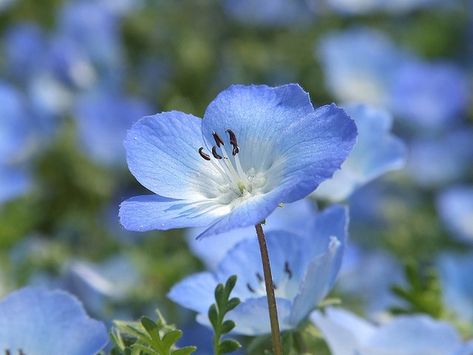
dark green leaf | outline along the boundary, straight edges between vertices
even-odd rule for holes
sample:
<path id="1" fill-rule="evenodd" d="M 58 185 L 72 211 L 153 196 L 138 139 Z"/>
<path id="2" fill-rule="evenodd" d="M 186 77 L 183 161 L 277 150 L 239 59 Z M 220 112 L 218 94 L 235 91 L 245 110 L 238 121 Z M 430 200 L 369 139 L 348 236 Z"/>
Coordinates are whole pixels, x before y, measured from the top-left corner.
<path id="1" fill-rule="evenodd" d="M 222 334 L 226 334 L 228 333 L 236 327 L 235 322 L 231 320 L 227 320 L 222 323 L 221 332 Z"/>
<path id="2" fill-rule="evenodd" d="M 235 351 L 241 347 L 241 345 L 238 341 L 231 339 L 225 339 L 227 340 L 222 341 L 219 346 L 219 349 L 221 353 L 230 353 Z"/>

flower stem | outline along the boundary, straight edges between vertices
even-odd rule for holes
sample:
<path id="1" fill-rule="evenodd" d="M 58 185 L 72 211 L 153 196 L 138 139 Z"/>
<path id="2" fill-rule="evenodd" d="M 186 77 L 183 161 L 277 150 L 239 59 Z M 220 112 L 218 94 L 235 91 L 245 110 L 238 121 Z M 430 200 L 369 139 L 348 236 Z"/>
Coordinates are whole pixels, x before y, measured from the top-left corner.
<path id="1" fill-rule="evenodd" d="M 261 223 L 256 225 L 255 226 L 256 232 L 258 239 L 261 255 L 264 275 L 267 298 L 270 319 L 272 338 L 273 351 L 274 355 L 282 355 L 282 348 L 280 332 L 278 319 L 277 308 L 274 291 L 274 287 L 272 277 L 269 257 L 265 239 L 265 237 Z"/>

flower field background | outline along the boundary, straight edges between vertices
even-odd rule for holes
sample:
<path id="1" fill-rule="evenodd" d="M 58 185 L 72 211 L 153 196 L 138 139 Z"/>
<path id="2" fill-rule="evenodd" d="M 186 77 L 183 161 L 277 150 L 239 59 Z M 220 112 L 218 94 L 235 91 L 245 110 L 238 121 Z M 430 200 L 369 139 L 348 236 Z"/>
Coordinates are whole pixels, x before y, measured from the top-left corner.
<path id="1" fill-rule="evenodd" d="M 273 271 L 284 349 L 286 354 L 383 355 L 388 350 L 400 355 L 473 355 L 473 108 L 472 104 L 473 44 L 473 5 L 467 0 L 129 0 L 0 0 L 0 299 L 0 351 L 29 355 L 126 353 L 119 347 L 133 344 L 135 335 L 125 322 L 147 317 L 140 330 L 158 327 L 163 335 L 170 323 L 184 332 L 176 347 L 197 346 L 196 354 L 217 354 L 207 311 L 214 302 L 214 288 L 235 273 L 237 280 L 232 291 L 242 302 L 233 309 L 230 298 L 226 299 L 230 318 L 237 324 L 232 335 L 243 346 L 234 353 L 263 354 L 272 348 L 256 236 L 252 222 L 205 230 L 209 224 L 169 224 L 169 231 L 146 213 L 136 217 L 140 204 L 131 197 L 150 194 L 141 176 L 157 173 L 157 191 L 167 182 L 176 195 L 187 192 L 186 179 L 158 149 L 152 167 L 138 162 L 151 138 L 143 117 L 166 111 L 186 112 L 211 123 L 224 103 L 234 103 L 258 123 L 262 109 L 270 107 L 256 145 L 250 159 L 268 155 L 263 139 L 274 134 L 280 147 L 293 146 L 285 127 L 297 122 L 301 111 L 312 111 L 306 93 L 319 115 L 333 118 L 318 137 L 326 143 L 319 153 L 328 155 L 320 181 L 291 195 L 265 219 L 265 229 Z M 192 125 L 198 120 L 177 126 L 177 139 L 159 141 L 165 146 L 192 142 Z M 258 189 L 270 178 L 253 173 L 245 174 L 243 190 Z M 222 139 L 234 148 L 252 140 L 232 131 Z M 312 156 L 303 149 L 290 157 L 298 172 Z M 218 160 L 223 151 L 197 151 L 192 158 Z M 210 190 L 215 184 L 203 175 L 198 185 Z M 271 107 L 274 98 L 288 100 Z M 179 162 L 188 158 L 173 151 Z M 209 216 L 207 206 L 197 210 Z"/>

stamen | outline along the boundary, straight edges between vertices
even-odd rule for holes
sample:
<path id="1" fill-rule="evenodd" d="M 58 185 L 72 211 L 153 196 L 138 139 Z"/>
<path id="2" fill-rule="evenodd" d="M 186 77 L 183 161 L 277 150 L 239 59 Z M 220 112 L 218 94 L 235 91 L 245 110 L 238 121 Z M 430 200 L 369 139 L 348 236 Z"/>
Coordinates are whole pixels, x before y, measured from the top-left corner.
<path id="1" fill-rule="evenodd" d="M 231 129 L 227 129 L 226 131 L 229 135 L 230 143 L 232 146 L 233 147 L 232 154 L 234 156 L 239 153 L 239 149 L 237 139 L 235 134 Z"/>
<path id="2" fill-rule="evenodd" d="M 10 351 L 8 349 L 6 350 L 5 351 L 5 355 L 11 355 Z"/>
<path id="3" fill-rule="evenodd" d="M 201 147 L 200 147 L 198 151 L 201 157 L 205 160 L 210 161 L 211 159 L 209 155 L 202 150 L 205 148 Z"/>
<path id="4" fill-rule="evenodd" d="M 224 145 L 224 143 L 220 136 L 214 131 L 212 134 L 213 137 L 216 143 L 217 147 L 221 147 L 219 146 Z"/>
<path id="5" fill-rule="evenodd" d="M 215 146 L 213 146 L 212 149 L 212 154 L 214 157 L 215 158 L 219 160 L 222 159 L 222 155 L 221 157 L 216 151 L 217 147 Z"/>
<path id="6" fill-rule="evenodd" d="M 289 266 L 289 263 L 286 261 L 284 265 L 284 270 L 288 275 L 289 279 L 293 278 L 292 277 L 292 272 Z"/>
<path id="7" fill-rule="evenodd" d="M 259 272 L 258 273 L 257 271 L 256 276 L 259 282 L 263 282 L 263 278 Z"/>
<path id="8" fill-rule="evenodd" d="M 246 285 L 249 291 L 253 293 L 255 293 L 255 291 L 248 282 Z"/>

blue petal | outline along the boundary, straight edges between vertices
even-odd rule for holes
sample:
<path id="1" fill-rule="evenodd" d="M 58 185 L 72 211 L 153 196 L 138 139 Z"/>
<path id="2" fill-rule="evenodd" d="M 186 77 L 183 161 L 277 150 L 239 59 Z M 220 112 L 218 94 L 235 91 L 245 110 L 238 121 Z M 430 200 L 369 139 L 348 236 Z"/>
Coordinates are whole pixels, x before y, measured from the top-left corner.
<path id="1" fill-rule="evenodd" d="M 290 319 L 293 324 L 297 324 L 308 315 L 311 310 L 328 294 L 334 283 L 340 269 L 344 247 L 347 238 L 348 218 L 348 209 L 335 205 L 322 213 L 315 221 L 312 235 L 306 237 L 306 244 L 311 244 L 310 258 L 308 264 L 305 269 L 305 273 L 301 279 L 297 296 L 295 297 Z"/>
<path id="2" fill-rule="evenodd" d="M 341 170 L 337 171 L 331 180 L 324 181 L 314 193 L 313 196 L 335 201 L 339 201 L 345 199 L 356 189 L 370 181 L 389 171 L 402 168 L 405 162 L 407 150 L 401 140 L 390 134 L 392 119 L 388 112 L 377 108 L 365 105 L 351 105 L 346 108 L 348 114 L 355 120 L 358 130 L 358 140 L 353 150 L 346 161 L 343 164 Z"/>
<path id="3" fill-rule="evenodd" d="M 310 317 L 312 322 L 320 329 L 325 339 L 328 343 L 331 351 L 333 355 L 350 355 L 357 354 L 360 349 L 362 343 L 366 341 L 373 335 L 376 330 L 373 325 L 349 312 L 342 309 L 332 308 L 327 308 L 324 313 L 317 311 L 312 313 Z"/>
<path id="4" fill-rule="evenodd" d="M 204 173 L 209 169 L 205 161 L 199 156 L 198 149 L 203 145 L 201 133 L 201 119 L 187 114 L 173 111 L 145 117 L 136 123 L 128 132 L 125 144 L 129 169 L 141 184 L 158 195 L 176 199 L 197 198 L 196 191 L 199 184 L 205 184 L 211 177 Z"/>
<path id="5" fill-rule="evenodd" d="M 458 185 L 449 188 L 441 192 L 437 200 L 437 208 L 441 218 L 450 232 L 451 232 L 453 237 L 469 243 L 473 243 L 473 186 L 458 186 Z"/>
<path id="6" fill-rule="evenodd" d="M 234 229 L 211 238 L 201 238 L 197 239 L 196 236 L 203 232 L 203 229 L 191 229 L 187 236 L 188 242 L 192 251 L 206 264 L 209 269 L 215 269 L 226 253 L 239 242 L 245 239 L 250 239 L 255 238 L 255 231 L 254 226 L 244 228 Z M 266 220 L 264 227 L 265 232 L 276 230 L 282 230 L 297 234 L 302 233 L 312 225 L 312 221 L 316 215 L 316 209 L 308 199 L 305 199 L 284 205 L 282 208 L 277 208 Z"/>
<path id="7" fill-rule="evenodd" d="M 222 215 L 227 212 L 225 209 L 209 210 L 207 212 L 198 205 L 182 200 L 167 199 L 157 195 L 146 195 L 144 196 L 137 196 L 129 199 L 121 203 L 119 214 L 121 224 L 128 230 L 135 231 L 164 230 L 176 228 L 204 226 L 210 224 Z"/>
<path id="8" fill-rule="evenodd" d="M 117 93 L 101 92 L 86 95 L 80 98 L 75 108 L 75 115 L 78 125 L 78 132 L 81 146 L 90 157 L 99 163 L 111 166 L 119 166 L 125 164 L 125 151 L 123 147 L 123 141 L 126 135 L 126 131 L 131 127 L 133 123 L 146 114 L 150 112 L 150 108 L 143 102 L 135 98 L 129 98 Z"/>
<path id="9" fill-rule="evenodd" d="M 98 353 L 108 343 L 108 335 L 103 324 L 88 317 L 80 304 L 74 297 L 62 291 L 47 291 L 43 289 L 25 288 L 8 295 L 0 304 L 0 342 L 2 349 L 9 349 L 13 354 L 20 350 L 29 355 L 88 355 Z"/>
<path id="10" fill-rule="evenodd" d="M 365 343 L 366 348 L 371 348 L 374 355 L 376 351 L 387 351 L 395 348 L 402 349 L 402 353 L 406 354 L 427 355 L 434 355 L 453 354 L 459 347 L 461 343 L 461 338 L 454 328 L 449 324 L 445 322 L 435 320 L 427 316 L 421 315 L 415 315 L 411 316 L 401 316 L 396 318 L 387 324 L 379 328 L 377 332 Z"/>
<path id="11" fill-rule="evenodd" d="M 214 290 L 218 283 L 215 277 L 210 272 L 202 272 L 190 276 L 180 281 L 180 282 L 173 286 L 167 296 L 168 298 L 186 308 L 188 308 L 200 313 L 207 315 L 208 308 L 214 303 Z"/>

